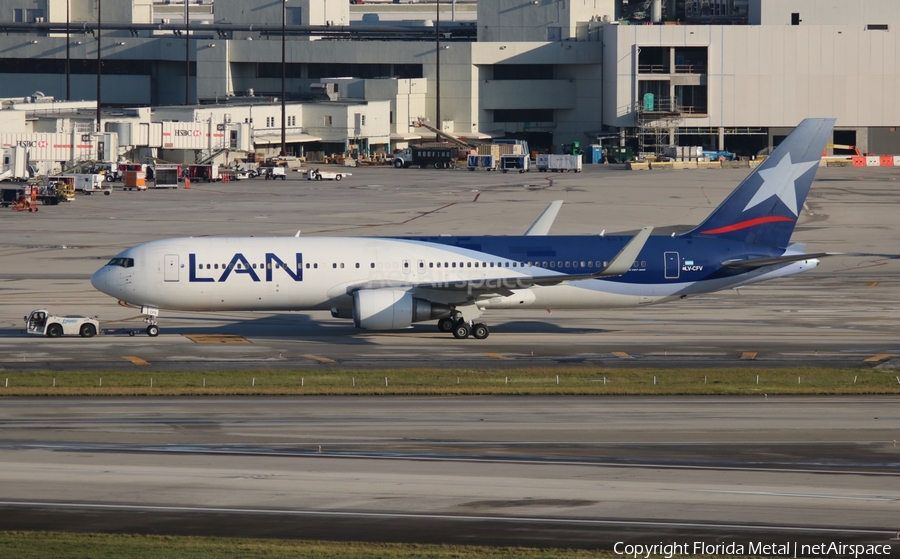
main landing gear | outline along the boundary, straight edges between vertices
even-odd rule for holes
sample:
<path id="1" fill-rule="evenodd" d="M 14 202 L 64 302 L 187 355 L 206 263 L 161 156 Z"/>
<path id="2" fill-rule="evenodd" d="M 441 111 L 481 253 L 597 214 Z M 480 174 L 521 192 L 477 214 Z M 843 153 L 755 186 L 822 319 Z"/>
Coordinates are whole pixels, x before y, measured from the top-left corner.
<path id="1" fill-rule="evenodd" d="M 472 337 L 479 340 L 486 339 L 490 333 L 488 326 L 483 323 L 476 323 L 473 321 L 467 321 L 462 318 L 443 318 L 438 321 L 438 330 L 445 333 L 452 333 L 455 338 L 460 339 L 465 339 L 471 336 Z"/>

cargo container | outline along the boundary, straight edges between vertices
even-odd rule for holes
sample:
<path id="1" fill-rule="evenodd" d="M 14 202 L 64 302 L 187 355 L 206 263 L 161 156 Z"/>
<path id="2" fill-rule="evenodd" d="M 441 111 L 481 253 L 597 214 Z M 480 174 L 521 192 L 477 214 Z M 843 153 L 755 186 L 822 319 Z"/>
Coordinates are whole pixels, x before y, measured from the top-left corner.
<path id="1" fill-rule="evenodd" d="M 495 171 L 498 167 L 498 158 L 492 155 L 471 154 L 467 156 L 467 167 L 470 171 L 474 171 L 477 169 L 482 169 L 488 171 Z"/>
<path id="2" fill-rule="evenodd" d="M 137 190 L 142 191 L 147 189 L 146 182 L 146 175 L 143 171 L 131 170 L 126 170 L 124 176 L 124 183 L 123 190 Z"/>
<path id="3" fill-rule="evenodd" d="M 158 164 L 154 166 L 153 181 L 153 186 L 156 188 L 178 188 L 179 178 L 181 171 L 181 166 L 174 164 Z"/>
<path id="4" fill-rule="evenodd" d="M 530 170 L 530 156 L 523 154 L 508 154 L 506 155 L 501 155 L 500 162 L 500 168 L 504 174 L 510 170 L 515 170 L 522 174 Z"/>
<path id="5" fill-rule="evenodd" d="M 544 172 L 548 171 L 555 172 L 581 172 L 583 165 L 581 155 L 540 154 L 536 158 L 536 166 L 539 172 Z"/>

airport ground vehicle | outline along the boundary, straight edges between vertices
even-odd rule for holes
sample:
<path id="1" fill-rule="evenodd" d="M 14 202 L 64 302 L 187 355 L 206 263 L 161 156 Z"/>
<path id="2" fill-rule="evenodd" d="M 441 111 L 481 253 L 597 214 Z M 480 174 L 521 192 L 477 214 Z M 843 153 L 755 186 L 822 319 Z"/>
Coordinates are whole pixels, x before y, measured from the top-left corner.
<path id="1" fill-rule="evenodd" d="M 4 207 L 10 205 L 10 200 L 14 203 L 20 203 L 24 198 L 33 199 L 33 203 L 39 202 L 43 205 L 57 205 L 61 202 L 70 201 L 74 198 L 74 191 L 72 187 L 63 183 L 49 183 L 45 186 L 35 183 L 31 183 L 14 189 L 2 189 L 2 203 Z M 38 211 L 35 206 L 32 211 Z M 27 206 L 20 209 L 28 209 Z"/>
<path id="2" fill-rule="evenodd" d="M 412 146 L 393 155 L 392 164 L 395 168 L 407 168 L 411 166 L 417 166 L 421 168 L 432 167 L 436 169 L 446 168 L 450 168 L 459 155 L 459 149 L 448 144 L 434 144 L 430 145 Z"/>
<path id="3" fill-rule="evenodd" d="M 340 171 L 323 171 L 317 168 L 315 169 L 308 169 L 304 171 L 304 175 L 307 180 L 333 180 L 340 181 L 344 177 L 353 175 L 352 174 Z"/>
<path id="4" fill-rule="evenodd" d="M 101 192 L 105 195 L 110 195 L 113 189 L 112 185 L 105 182 L 104 175 L 98 174 L 66 174 L 62 175 L 52 176 L 48 178 L 48 183 L 56 183 L 61 182 L 72 185 L 75 191 L 88 195 Z"/>
<path id="5" fill-rule="evenodd" d="M 282 180 L 286 180 L 286 172 L 285 167 L 282 166 L 266 167 L 263 173 L 266 180 L 272 179 L 273 180 L 280 178 Z"/>
<path id="6" fill-rule="evenodd" d="M 123 178 L 124 168 L 114 161 L 113 163 L 106 163 L 95 165 L 93 169 L 97 174 L 102 174 L 107 182 L 112 182 L 120 180 Z"/>
<path id="7" fill-rule="evenodd" d="M 100 329 L 99 321 L 95 317 L 75 316 L 59 316 L 50 314 L 47 309 L 36 309 L 24 318 L 26 325 L 26 334 L 45 335 L 53 338 L 65 335 L 79 335 L 83 337 L 92 337 L 99 333 Z"/>

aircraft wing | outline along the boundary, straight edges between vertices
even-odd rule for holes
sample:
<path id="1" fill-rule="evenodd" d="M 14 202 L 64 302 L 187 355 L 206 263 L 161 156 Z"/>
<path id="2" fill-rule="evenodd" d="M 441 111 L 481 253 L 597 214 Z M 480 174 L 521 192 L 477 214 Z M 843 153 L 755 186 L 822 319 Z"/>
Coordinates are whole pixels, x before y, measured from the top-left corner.
<path id="1" fill-rule="evenodd" d="M 467 294 L 469 298 L 477 299 L 488 296 L 508 296 L 518 289 L 526 289 L 537 286 L 555 285 L 565 282 L 619 276 L 628 272 L 651 234 L 653 227 L 645 227 L 629 241 L 615 257 L 602 269 L 593 273 L 575 274 L 560 274 L 533 276 L 514 276 L 440 282 L 425 282 L 419 283 L 385 280 L 345 286 L 347 294 L 362 289 L 373 289 L 390 287 L 408 289 L 424 289 Z"/>
<path id="2" fill-rule="evenodd" d="M 788 255 L 776 257 L 744 260 L 729 260 L 722 262 L 722 265 L 729 268 L 737 268 L 741 269 L 754 268 L 773 265 L 783 264 L 835 255 L 840 253 L 813 253 L 809 254 L 804 254 Z"/>
<path id="3" fill-rule="evenodd" d="M 563 203 L 562 199 L 551 202 L 551 203 L 525 233 L 526 236 L 542 236 L 547 235 Z"/>

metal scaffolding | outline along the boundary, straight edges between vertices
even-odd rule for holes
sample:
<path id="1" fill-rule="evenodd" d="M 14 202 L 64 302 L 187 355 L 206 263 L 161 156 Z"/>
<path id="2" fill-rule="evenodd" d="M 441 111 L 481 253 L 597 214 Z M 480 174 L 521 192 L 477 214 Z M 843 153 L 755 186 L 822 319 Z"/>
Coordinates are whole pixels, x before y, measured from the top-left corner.
<path id="1" fill-rule="evenodd" d="M 677 137 L 682 117 L 682 110 L 676 98 L 656 98 L 651 105 L 642 101 L 636 102 L 635 109 L 637 117 L 637 126 L 635 133 L 637 137 L 639 154 L 652 153 L 658 156 L 663 154 L 664 148 L 670 145 L 677 145 Z"/>

